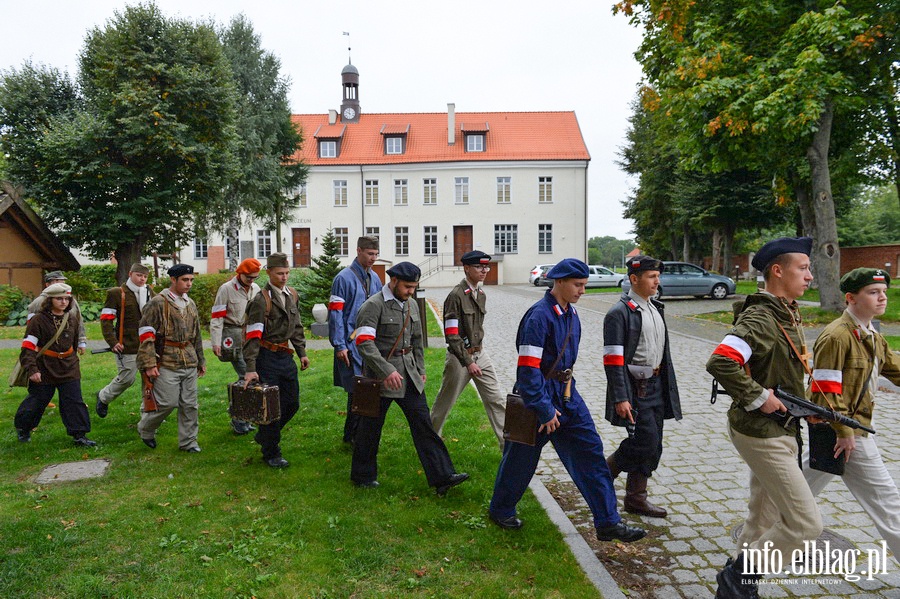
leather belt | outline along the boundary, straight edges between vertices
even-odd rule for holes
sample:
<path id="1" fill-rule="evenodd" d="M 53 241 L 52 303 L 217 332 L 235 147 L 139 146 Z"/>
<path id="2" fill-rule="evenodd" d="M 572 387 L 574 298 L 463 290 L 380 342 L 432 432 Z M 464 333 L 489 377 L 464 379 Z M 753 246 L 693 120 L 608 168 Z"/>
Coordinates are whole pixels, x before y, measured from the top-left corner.
<path id="1" fill-rule="evenodd" d="M 394 350 L 393 356 L 401 355 L 399 356 L 405 355 L 413 351 L 413 347 L 411 346 L 407 346 L 409 347 L 406 347 Z M 383 354 L 386 358 L 390 352 Z"/>
<path id="2" fill-rule="evenodd" d="M 166 347 L 174 347 L 183 349 L 189 345 L 190 345 L 189 342 L 176 342 L 166 339 L 164 343 Z"/>
<path id="3" fill-rule="evenodd" d="M 564 370 L 555 370 L 550 372 L 547 376 L 548 379 L 552 379 L 560 382 L 565 383 L 571 380 L 573 374 L 572 369 L 566 369 Z"/>
<path id="4" fill-rule="evenodd" d="M 67 357 L 73 354 L 74 349 L 70 347 L 69 349 L 63 352 L 57 352 L 50 350 L 44 350 L 43 355 L 55 358 L 60 359 Z"/>
<path id="5" fill-rule="evenodd" d="M 481 351 L 482 350 L 482 346 L 474 346 L 476 347 L 471 347 L 466 349 L 467 353 L 470 355 Z"/>
<path id="6" fill-rule="evenodd" d="M 278 344 L 272 343 L 262 339 L 260 339 L 260 345 L 264 348 L 274 352 L 278 352 L 292 354 L 294 353 L 294 350 L 290 348 L 286 342 L 283 344 Z"/>

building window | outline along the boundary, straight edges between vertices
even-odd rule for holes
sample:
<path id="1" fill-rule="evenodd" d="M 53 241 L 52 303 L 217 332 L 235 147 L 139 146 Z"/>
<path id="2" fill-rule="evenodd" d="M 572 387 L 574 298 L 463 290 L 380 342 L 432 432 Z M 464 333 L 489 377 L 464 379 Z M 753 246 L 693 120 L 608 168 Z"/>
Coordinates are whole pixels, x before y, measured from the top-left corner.
<path id="1" fill-rule="evenodd" d="M 378 180 L 365 180 L 365 206 L 379 206 L 379 189 Z"/>
<path id="2" fill-rule="evenodd" d="M 511 177 L 497 177 L 497 200 L 498 204 L 507 204 L 511 203 Z"/>
<path id="3" fill-rule="evenodd" d="M 470 134 L 466 136 L 466 152 L 484 152 L 484 134 Z"/>
<path id="4" fill-rule="evenodd" d="M 385 142 L 386 154 L 403 154 L 403 137 L 386 137 Z"/>
<path id="5" fill-rule="evenodd" d="M 552 230 L 552 224 L 538 224 L 538 253 L 552 253 L 553 249 Z"/>
<path id="6" fill-rule="evenodd" d="M 267 230 L 257 230 L 257 258 L 265 258 L 272 253 L 272 245 L 271 232 Z"/>
<path id="7" fill-rule="evenodd" d="M 378 227 L 365 227 L 365 235 L 368 236 L 372 236 L 380 239 L 380 228 Z"/>
<path id="8" fill-rule="evenodd" d="M 437 205 L 437 182 L 436 178 L 425 178 L 423 181 L 423 205 Z"/>
<path id="9" fill-rule="evenodd" d="M 409 234 L 408 227 L 404 226 L 405 227 L 395 227 L 395 255 L 400 256 L 405 256 L 409 255 Z"/>
<path id="10" fill-rule="evenodd" d="M 494 230 L 494 239 L 495 253 L 502 254 L 513 254 L 518 252 L 518 240 L 517 225 L 495 225 Z"/>
<path id="11" fill-rule="evenodd" d="M 552 188 L 552 177 L 539 177 L 539 203 L 552 203 L 553 199 Z"/>
<path id="12" fill-rule="evenodd" d="M 333 184 L 334 206 L 339 207 L 341 206 L 346 207 L 348 204 L 348 195 L 347 180 L 334 180 Z"/>
<path id="13" fill-rule="evenodd" d="M 424 255 L 436 255 L 438 252 L 438 243 L 437 226 L 424 226 Z"/>
<path id="14" fill-rule="evenodd" d="M 469 177 L 455 177 L 455 203 L 466 205 L 469 203 Z"/>
<path id="15" fill-rule="evenodd" d="M 408 205 L 408 179 L 394 179 L 394 205 L 400 206 L 404 206 Z"/>
<path id="16" fill-rule="evenodd" d="M 208 259 L 208 244 L 206 238 L 194 238 L 194 259 Z"/>
<path id="17" fill-rule="evenodd" d="M 339 245 L 338 256 L 349 256 L 349 235 L 348 228 L 344 227 L 335 227 L 333 230 L 334 235 Z"/>
<path id="18" fill-rule="evenodd" d="M 307 208 L 307 187 L 306 183 L 302 183 L 295 191 L 295 197 L 299 208 Z"/>
<path id="19" fill-rule="evenodd" d="M 335 158 L 337 154 L 337 141 L 319 141 L 320 158 Z"/>

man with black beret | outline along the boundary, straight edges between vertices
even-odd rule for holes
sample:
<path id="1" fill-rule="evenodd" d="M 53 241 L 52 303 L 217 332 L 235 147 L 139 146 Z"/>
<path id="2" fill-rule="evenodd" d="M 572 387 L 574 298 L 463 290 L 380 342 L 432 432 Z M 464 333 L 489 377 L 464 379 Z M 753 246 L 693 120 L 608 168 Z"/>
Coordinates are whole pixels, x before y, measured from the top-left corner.
<path id="1" fill-rule="evenodd" d="M 483 345 L 484 335 L 483 324 L 486 312 L 486 296 L 482 285 L 490 269 L 491 257 L 482 251 L 475 250 L 466 253 L 461 257 L 465 278 L 451 290 L 444 302 L 443 313 L 445 339 L 448 346 L 441 386 L 431 410 L 431 421 L 436 432 L 440 435 L 445 421 L 457 399 L 470 381 L 474 381 L 488 417 L 489 423 L 497 436 L 502 450 L 505 407 L 505 395 L 501 389 L 491 359 Z"/>
<path id="2" fill-rule="evenodd" d="M 786 561 L 808 541 L 815 540 L 822 531 L 821 514 L 798 464 L 797 421 L 785 423 L 774 418 L 776 412 L 783 413 L 787 410 L 772 390 L 779 385 L 793 395 L 805 397 L 804 378 L 809 357 L 803 332 L 797 299 L 803 295 L 813 278 L 810 269 L 811 237 L 776 239 L 765 244 L 750 263 L 764 275 L 765 290 L 748 296 L 739 308 L 730 334 L 725 337 L 708 360 L 707 370 L 733 399 L 728 413 L 729 433 L 733 444 L 751 470 L 749 512 L 737 543 L 738 553 L 717 575 L 718 599 L 758 596 L 757 585 L 762 573 L 751 570 L 745 558 L 745 549 L 778 551 Z"/>
<path id="3" fill-rule="evenodd" d="M 858 268 L 845 274 L 840 281 L 840 290 L 845 293 L 846 309 L 840 317 L 828 325 L 815 341 L 813 380 L 810 387 L 811 400 L 870 426 L 872 421 L 879 376 L 883 376 L 895 384 L 900 385 L 900 357 L 890 349 L 885 339 L 872 325 L 872 320 L 885 312 L 888 299 L 886 293 L 892 279 L 884 269 Z M 900 556 L 900 493 L 885 465 L 874 438 L 864 431 L 856 431 L 838 423 L 830 423 L 835 434 L 834 457 L 843 456 L 845 463 L 842 478 L 847 487 L 868 514 L 895 557 Z M 808 467 L 809 455 L 804 451 L 804 474 L 814 495 L 821 492 L 834 475 Z"/>
<path id="4" fill-rule="evenodd" d="M 581 323 L 574 305 L 584 292 L 589 274 L 588 266 L 579 259 L 569 258 L 558 262 L 546 275 L 554 281 L 552 288 L 526 312 L 519 324 L 516 340 L 518 351 L 516 388 L 526 407 L 536 412 L 539 425 L 535 446 L 511 441 L 506 442 L 497 475 L 489 510 L 489 518 L 503 529 L 520 529 L 524 523 L 516 516 L 516 507 L 532 479 L 543 448 L 550 441 L 592 512 L 597 538 L 602 541 L 632 542 L 644 537 L 646 530 L 628 525 L 619 516 L 614 486 L 603 452 L 603 444 L 587 406 L 577 390 L 573 374 L 581 335 Z"/>
<path id="5" fill-rule="evenodd" d="M 364 302 L 357 315 L 357 327 L 352 336 L 364 363 L 365 373 L 382 381 L 380 412 L 378 417 L 360 416 L 354 444 L 351 469 L 351 479 L 355 486 L 373 488 L 379 486 L 378 478 L 377 455 L 386 414 L 392 402 L 397 402 L 406 417 L 417 453 L 429 485 L 435 488 L 438 495 L 443 496 L 453 487 L 470 478 L 467 473 L 456 473 L 445 444 L 432 427 L 424 390 L 426 378 L 422 323 L 417 304 L 412 298 L 421 275 L 420 268 L 409 262 L 401 262 L 386 271 L 391 278 L 387 285 Z"/>
<path id="6" fill-rule="evenodd" d="M 663 449 L 663 427 L 665 419 L 681 419 L 680 399 L 671 357 L 663 303 L 653 299 L 657 293 L 662 262 L 644 254 L 629 259 L 627 272 L 631 287 L 607 313 L 604 319 L 604 368 L 607 379 L 606 418 L 612 425 L 627 427 L 629 434 L 607 460 L 613 479 L 623 472 L 627 473 L 624 507 L 626 511 L 646 516 L 663 518 L 667 516 L 666 510 L 649 502 L 647 489 L 648 479 L 659 465 Z"/>
<path id="7" fill-rule="evenodd" d="M 160 425 L 173 410 L 178 410 L 178 441 L 180 450 L 192 453 L 201 452 L 197 441 L 198 427 L 197 379 L 205 374 L 206 368 L 197 306 L 188 295 L 193 283 L 194 275 L 193 265 L 176 264 L 168 270 L 170 287 L 153 297 L 144 307 L 138 332 L 140 345 L 137 356 L 137 367 L 152 381 L 157 405 L 157 411 L 147 412 L 142 404 L 142 413 L 137 429 L 142 441 L 153 450 L 157 447 L 156 433 Z"/>

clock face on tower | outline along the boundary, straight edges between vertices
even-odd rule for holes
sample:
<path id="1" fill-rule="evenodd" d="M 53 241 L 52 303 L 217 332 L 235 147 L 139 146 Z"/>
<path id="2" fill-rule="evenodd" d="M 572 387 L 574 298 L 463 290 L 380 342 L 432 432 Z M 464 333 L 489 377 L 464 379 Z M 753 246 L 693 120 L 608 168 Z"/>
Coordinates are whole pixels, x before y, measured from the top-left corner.
<path id="1" fill-rule="evenodd" d="M 346 107 L 342 113 L 344 118 L 348 120 L 353 120 L 356 115 L 356 111 L 351 107 Z"/>

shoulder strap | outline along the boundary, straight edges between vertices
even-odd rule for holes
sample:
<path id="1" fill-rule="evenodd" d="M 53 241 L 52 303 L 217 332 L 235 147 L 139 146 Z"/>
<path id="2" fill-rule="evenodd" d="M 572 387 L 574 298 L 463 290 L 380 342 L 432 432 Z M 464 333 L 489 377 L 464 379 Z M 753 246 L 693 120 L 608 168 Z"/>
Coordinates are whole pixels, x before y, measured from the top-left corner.
<path id="1" fill-rule="evenodd" d="M 555 370 L 560 361 L 565 350 L 572 331 L 572 319 L 570 318 L 569 324 L 566 336 L 563 341 L 562 346 L 558 355 L 556 359 L 549 369 L 548 373 L 544 373 L 545 378 L 548 378 L 549 374 Z"/>
<path id="2" fill-rule="evenodd" d="M 60 336 L 62 331 L 66 329 L 71 311 L 71 310 L 65 312 L 65 314 L 61 323 L 55 334 L 51 338 L 37 353 L 38 356 L 42 355 L 47 349 L 50 346 L 57 341 Z"/>
<path id="3" fill-rule="evenodd" d="M 815 378 L 805 359 L 801 353 L 797 350 L 796 346 L 784 327 L 776 319 L 775 321 L 785 337 L 794 354 L 801 363 L 810 379 L 811 384 L 815 386 L 818 390 L 819 387 Z M 819 389 L 818 393 L 822 396 L 829 408 L 833 411 L 835 411 L 835 409 L 823 392 Z"/>
<path id="4" fill-rule="evenodd" d="M 271 294 L 267 288 L 261 289 L 261 294 L 263 295 L 266 305 L 264 319 L 264 327 L 267 323 L 272 304 Z"/>
<path id="5" fill-rule="evenodd" d="M 121 294 L 121 307 L 119 315 L 119 332 L 118 343 L 123 346 L 124 328 L 125 306 L 125 285 L 120 286 Z"/>
<path id="6" fill-rule="evenodd" d="M 363 288 L 365 296 L 367 300 L 370 296 L 370 285 L 366 283 L 361 275 L 354 270 L 351 263 L 351 266 L 348 267 L 360 282 Z M 370 278 L 369 281 L 370 284 Z"/>

